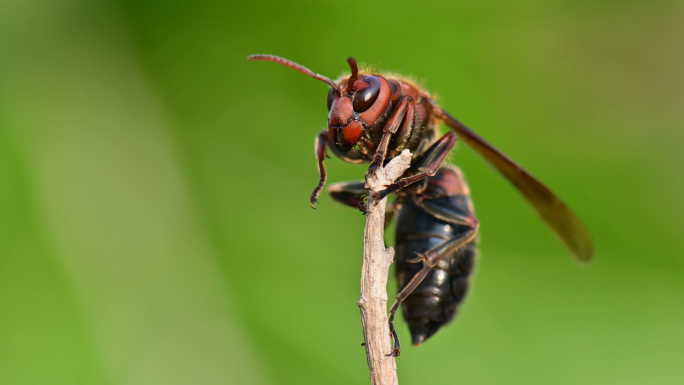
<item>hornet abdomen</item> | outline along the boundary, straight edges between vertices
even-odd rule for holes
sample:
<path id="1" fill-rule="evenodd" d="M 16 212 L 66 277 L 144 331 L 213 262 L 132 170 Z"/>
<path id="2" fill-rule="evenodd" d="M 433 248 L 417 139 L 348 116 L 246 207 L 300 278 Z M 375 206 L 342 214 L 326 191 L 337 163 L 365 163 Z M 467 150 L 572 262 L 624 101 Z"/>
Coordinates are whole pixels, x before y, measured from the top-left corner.
<path id="1" fill-rule="evenodd" d="M 462 247 L 444 256 L 420 284 L 402 303 L 404 317 L 409 325 L 414 346 L 420 344 L 453 319 L 469 288 L 469 279 L 473 271 L 478 252 L 475 239 Z M 408 262 L 418 257 L 417 253 L 423 254 L 473 229 L 472 227 L 446 222 L 437 218 L 418 205 L 411 199 L 407 199 L 399 214 L 396 235 L 396 270 L 400 292 L 422 268 L 422 263 Z M 433 204 L 446 208 L 453 207 L 467 214 L 474 215 L 470 195 L 444 195 L 444 184 L 449 182 L 452 178 L 445 178 L 455 167 L 441 169 L 438 174 L 428 179 L 428 187 L 424 193 Z M 465 189 L 454 189 L 462 193 L 469 190 Z"/>

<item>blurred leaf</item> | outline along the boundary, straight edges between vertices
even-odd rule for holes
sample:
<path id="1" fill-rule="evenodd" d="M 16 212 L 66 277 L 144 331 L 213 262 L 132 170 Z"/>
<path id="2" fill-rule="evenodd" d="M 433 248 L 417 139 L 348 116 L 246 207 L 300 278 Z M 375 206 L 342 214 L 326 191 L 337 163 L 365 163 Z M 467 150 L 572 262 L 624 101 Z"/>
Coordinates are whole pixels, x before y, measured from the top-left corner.
<path id="1" fill-rule="evenodd" d="M 368 382 L 358 307 L 363 217 L 323 196 L 318 211 L 308 209 L 307 197 L 317 181 L 312 139 L 326 124 L 325 85 L 278 65 L 245 61 L 250 53 L 280 54 L 332 78 L 347 70 L 345 57 L 422 79 L 444 107 L 552 187 L 584 221 L 595 239 L 598 256 L 589 267 L 579 270 L 516 192 L 461 143 L 450 158 L 466 171 L 481 224 L 482 258 L 472 293 L 456 322 L 420 348 L 407 348 L 397 362 L 401 383 L 675 384 L 684 374 L 679 348 L 684 341 L 679 322 L 684 311 L 684 244 L 678 231 L 684 226 L 683 137 L 684 67 L 682 4 L 670 1 L 384 2 L 278 2 L 11 0 L 0 3 L 0 148 L 2 161 L 0 259 L 0 383 L 212 383 L 347 384 Z M 330 182 L 361 179 L 365 168 L 329 160 Z"/>

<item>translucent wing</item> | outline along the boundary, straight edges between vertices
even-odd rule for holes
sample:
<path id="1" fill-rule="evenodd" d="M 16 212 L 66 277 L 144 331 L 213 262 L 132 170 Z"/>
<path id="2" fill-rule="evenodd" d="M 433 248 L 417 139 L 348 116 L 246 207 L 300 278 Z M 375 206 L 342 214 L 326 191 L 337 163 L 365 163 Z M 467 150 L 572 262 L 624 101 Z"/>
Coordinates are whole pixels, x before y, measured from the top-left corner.
<path id="1" fill-rule="evenodd" d="M 435 115 L 442 120 L 460 136 L 464 141 L 502 174 L 516 187 L 539 214 L 555 234 L 579 262 L 586 263 L 590 261 L 593 255 L 593 245 L 590 235 L 582 223 L 554 193 L 524 169 L 449 114 L 430 101 Z"/>

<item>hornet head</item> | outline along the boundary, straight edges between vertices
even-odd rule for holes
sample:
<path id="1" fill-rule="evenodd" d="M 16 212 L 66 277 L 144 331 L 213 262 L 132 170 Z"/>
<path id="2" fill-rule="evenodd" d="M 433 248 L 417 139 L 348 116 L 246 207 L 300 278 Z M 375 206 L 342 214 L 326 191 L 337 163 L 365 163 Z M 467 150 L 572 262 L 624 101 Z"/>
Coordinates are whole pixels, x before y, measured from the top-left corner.
<path id="1" fill-rule="evenodd" d="M 351 68 L 351 75 L 338 81 L 338 85 L 327 77 L 315 73 L 297 63 L 272 55 L 252 55 L 247 58 L 251 60 L 270 61 L 284 65 L 328 84 L 331 88 L 328 93 L 327 102 L 329 111 L 328 120 L 328 129 L 337 149 L 342 152 L 347 152 L 353 148 L 361 138 L 384 114 L 389 106 L 397 87 L 380 75 L 369 75 L 359 74 L 356 62 L 352 57 L 348 58 L 348 62 Z"/>

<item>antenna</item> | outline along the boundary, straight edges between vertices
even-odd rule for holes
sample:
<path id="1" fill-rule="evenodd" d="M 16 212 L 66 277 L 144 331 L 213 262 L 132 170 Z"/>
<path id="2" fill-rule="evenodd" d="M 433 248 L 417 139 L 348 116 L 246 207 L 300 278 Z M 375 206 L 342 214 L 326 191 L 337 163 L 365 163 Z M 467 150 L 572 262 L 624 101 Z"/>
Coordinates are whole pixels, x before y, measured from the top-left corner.
<path id="1" fill-rule="evenodd" d="M 351 68 L 352 73 L 349 79 L 347 90 L 348 93 L 351 93 L 353 91 L 353 87 L 354 83 L 357 79 L 358 71 L 358 67 L 356 62 L 354 58 L 350 56 L 347 60 Z"/>
<path id="2" fill-rule="evenodd" d="M 326 83 L 336 91 L 339 93 L 338 87 L 333 81 L 326 77 L 320 74 L 316 74 L 302 65 L 296 63 L 278 56 L 270 55 L 258 54 L 254 55 L 248 56 L 248 60 L 257 61 L 267 61 L 277 63 L 293 69 L 308 76 L 309 76 Z"/>

